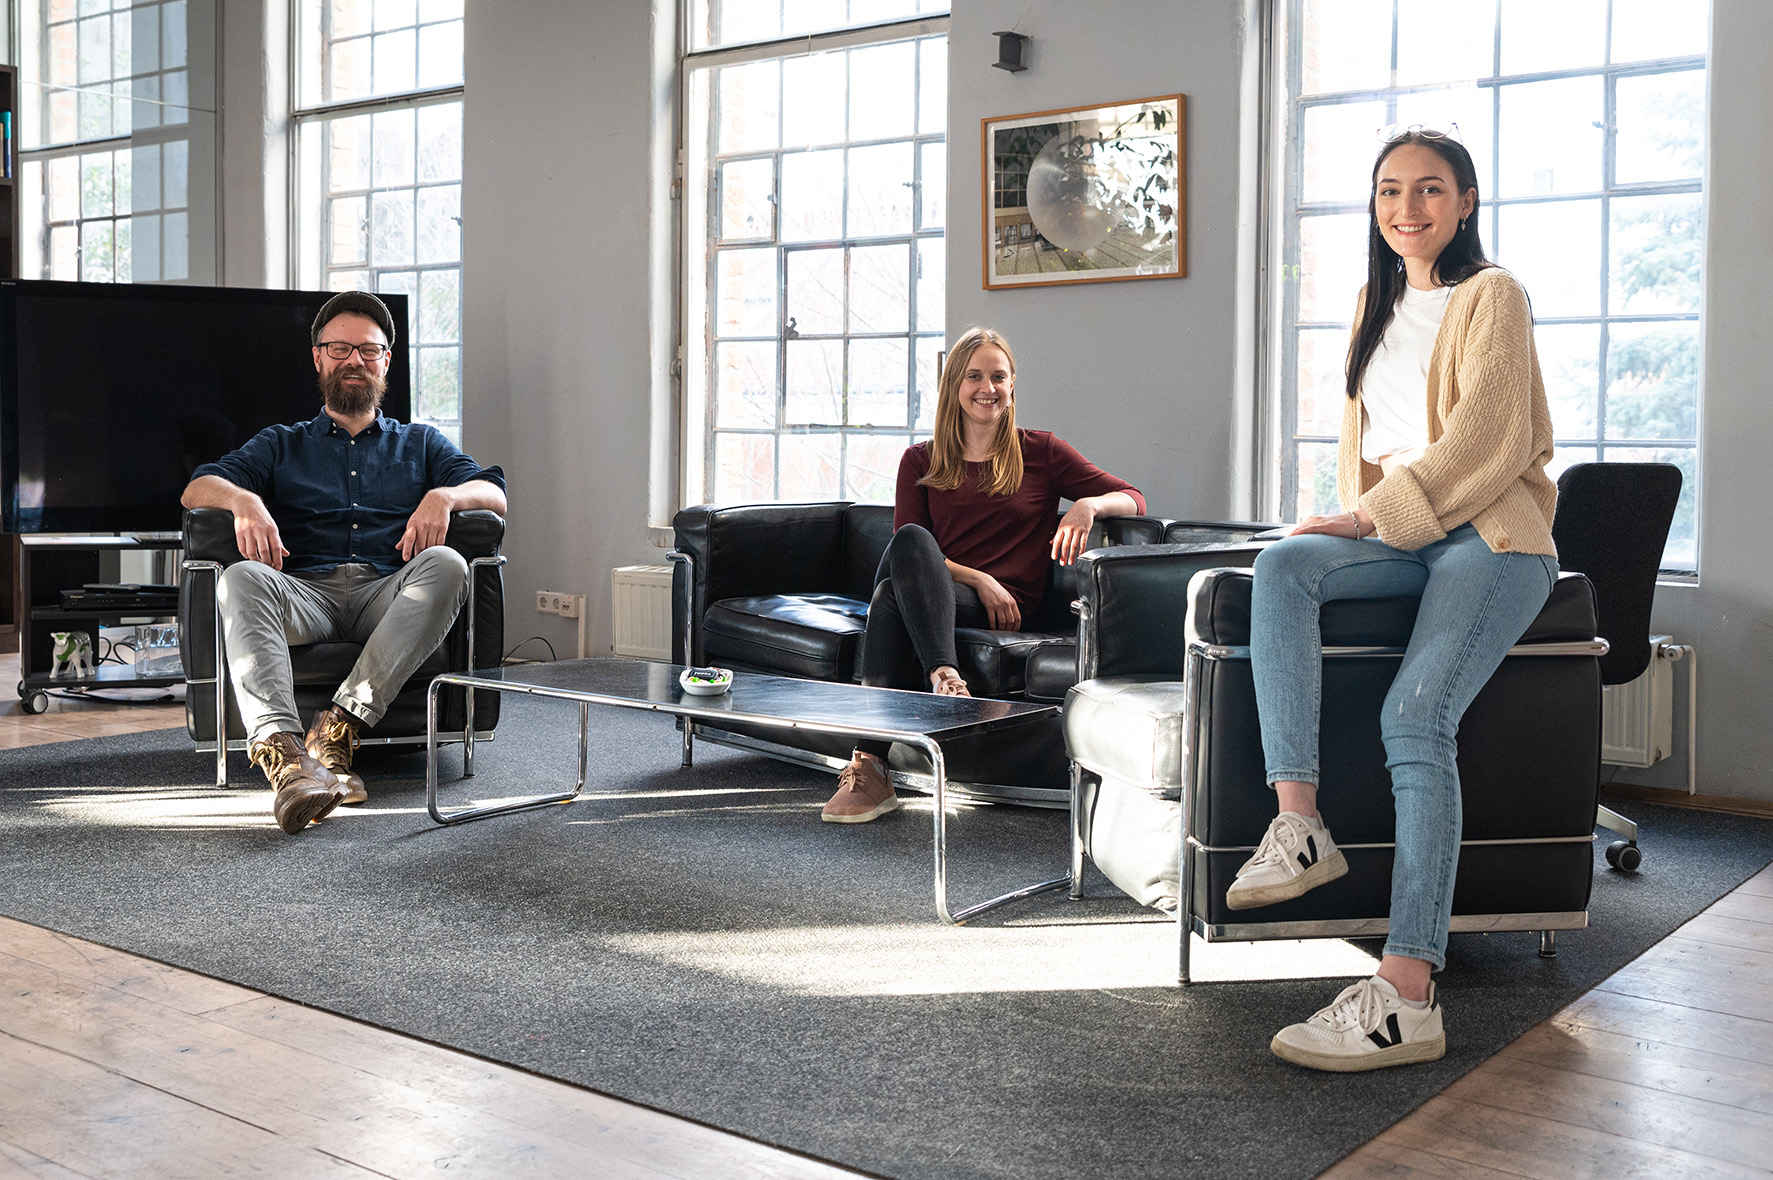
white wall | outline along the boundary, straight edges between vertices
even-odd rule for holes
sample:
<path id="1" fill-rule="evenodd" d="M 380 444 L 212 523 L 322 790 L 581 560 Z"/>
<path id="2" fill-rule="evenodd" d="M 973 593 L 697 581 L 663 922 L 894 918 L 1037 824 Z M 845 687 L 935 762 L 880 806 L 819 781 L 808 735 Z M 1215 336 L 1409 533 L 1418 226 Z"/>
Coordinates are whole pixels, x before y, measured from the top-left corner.
<path id="1" fill-rule="evenodd" d="M 1773 386 L 1767 362 L 1768 320 L 1773 314 L 1773 72 L 1773 6 L 1762 0 L 1714 0 L 1711 70 L 1709 172 L 1707 190 L 1702 376 L 1701 576 L 1698 586 L 1665 586 L 1659 590 L 1653 626 L 1697 647 L 1700 660 L 1698 779 L 1700 792 L 1773 801 L 1773 480 L 1767 472 L 1773 451 Z M 1675 739 L 1678 755 L 1649 770 L 1620 771 L 1619 780 L 1685 788 L 1684 707 Z"/>
<path id="2" fill-rule="evenodd" d="M 503 465 L 510 483 L 507 645 L 540 633 L 565 657 L 573 655 L 574 623 L 534 613 L 536 589 L 587 594 L 591 654 L 609 654 L 609 569 L 624 564 L 663 561 L 646 534 L 654 386 L 666 380 L 656 321 L 670 310 L 655 288 L 672 280 L 659 246 L 670 241 L 669 175 L 656 141 L 672 141 L 666 106 L 674 0 L 636 0 L 591 4 L 576 0 L 477 0 L 468 6 L 464 151 L 464 446 L 479 462 Z"/>
<path id="3" fill-rule="evenodd" d="M 955 0 L 949 47 L 948 337 L 975 323 L 1001 330 L 1017 353 L 1018 425 L 1056 431 L 1095 462 L 1140 487 L 1155 514 L 1212 519 L 1230 515 L 1239 154 L 1239 68 L 1242 42 L 1239 0 L 1116 0 L 1111 4 L 1029 4 L 1028 0 Z M 1179 93 L 1187 97 L 1185 132 L 1188 277 L 985 291 L 981 281 L 981 119 Z M 998 70 L 995 31 L 1012 28 L 1030 35 L 1024 73 Z"/>
<path id="4" fill-rule="evenodd" d="M 224 0 L 218 5 L 216 89 L 218 99 L 216 123 L 219 149 L 216 221 L 221 227 L 216 282 L 226 286 L 283 287 L 288 277 L 288 218 L 289 0 Z"/>

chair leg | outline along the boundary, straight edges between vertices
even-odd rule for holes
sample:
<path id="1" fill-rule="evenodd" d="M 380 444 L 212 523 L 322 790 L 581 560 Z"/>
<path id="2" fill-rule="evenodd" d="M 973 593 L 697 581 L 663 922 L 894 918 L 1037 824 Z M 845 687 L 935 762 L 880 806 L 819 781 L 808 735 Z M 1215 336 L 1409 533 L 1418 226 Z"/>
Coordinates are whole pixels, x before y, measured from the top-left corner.
<path id="1" fill-rule="evenodd" d="M 1083 896 L 1082 882 L 1084 872 L 1085 852 L 1083 828 L 1082 768 L 1074 759 L 1070 764 L 1070 881 L 1068 897 L 1072 900 L 1080 900 Z"/>
<path id="2" fill-rule="evenodd" d="M 222 569 L 219 565 L 215 567 L 212 585 L 212 600 L 214 612 L 213 657 L 215 662 L 214 691 L 214 728 L 216 748 L 215 784 L 218 789 L 227 788 L 226 690 L 227 683 L 219 584 Z"/>
<path id="3" fill-rule="evenodd" d="M 1555 943 L 1556 932 L 1552 930 L 1546 930 L 1541 932 L 1540 948 L 1538 953 L 1541 958 L 1555 958 L 1557 954 Z"/>
<path id="4" fill-rule="evenodd" d="M 1597 806 L 1596 825 L 1624 836 L 1629 841 L 1635 843 L 1638 836 L 1638 825 L 1633 821 L 1605 806 Z"/>

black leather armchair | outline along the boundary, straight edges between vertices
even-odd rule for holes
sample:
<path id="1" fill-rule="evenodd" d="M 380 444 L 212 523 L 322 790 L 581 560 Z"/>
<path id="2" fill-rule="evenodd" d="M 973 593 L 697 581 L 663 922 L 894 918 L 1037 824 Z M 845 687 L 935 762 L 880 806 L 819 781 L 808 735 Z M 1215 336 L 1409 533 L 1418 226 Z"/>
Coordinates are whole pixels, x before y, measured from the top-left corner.
<path id="1" fill-rule="evenodd" d="M 781 675 L 840 681 L 859 680 L 867 612 L 877 567 L 892 534 L 892 506 L 842 502 L 703 506 L 684 509 L 674 517 L 673 658 L 678 663 L 707 663 Z M 1016 632 L 964 628 L 957 630 L 959 668 L 975 696 L 1058 700 L 1075 675 L 1075 567 L 1053 563 L 1040 614 Z M 1040 738 L 1020 729 L 1016 749 L 958 743 L 948 754 L 951 780 L 1026 800 L 1061 804 L 1069 797 L 1062 742 L 1056 723 Z M 1100 520 L 1091 544 L 1113 546 L 1157 542 L 1171 521 L 1147 516 L 1122 516 Z M 847 742 L 795 735 L 820 761 L 848 757 Z M 1033 698 L 1029 683 L 1037 667 L 1048 682 L 1045 698 Z M 916 774 L 895 750 L 894 769 Z M 769 752 L 780 753 L 781 735 L 775 733 Z"/>
<path id="2" fill-rule="evenodd" d="M 1250 576 L 1247 569 L 1201 568 L 1212 553 L 1167 547 L 1091 553 L 1082 560 L 1082 681 L 1067 698 L 1065 730 L 1074 767 L 1073 890 L 1079 889 L 1086 853 L 1120 887 L 1146 904 L 1178 910 L 1180 978 L 1187 983 L 1189 932 L 1210 941 L 1382 935 L 1386 931 L 1394 814 L 1377 710 L 1400 661 L 1419 604 L 1412 598 L 1333 602 L 1323 608 L 1322 796 L 1350 865 L 1347 877 L 1293 901 L 1235 914 L 1224 907 L 1224 892 L 1272 818 L 1248 657 Z M 1465 829 L 1453 909 L 1453 930 L 1540 930 L 1548 954 L 1553 930 L 1585 926 L 1592 869 L 1601 687 L 1593 589 L 1581 575 L 1563 575 L 1537 619 L 1467 712 L 1458 735 Z M 1235 564 L 1247 567 L 1258 548 L 1250 545 Z"/>
<path id="3" fill-rule="evenodd" d="M 1256 536 L 1277 527 L 1271 524 L 1250 522 L 1166 521 L 1160 534 L 1149 541 L 1125 541 L 1126 545 L 1155 543 L 1185 547 L 1191 552 L 1217 553 L 1214 559 L 1179 558 L 1191 568 L 1203 568 L 1207 565 L 1233 565 L 1251 561 L 1258 550 L 1247 545 Z M 1065 638 L 1044 644 L 1029 656 L 1025 681 L 1025 696 L 1030 700 L 1062 703 L 1070 689 L 1079 679 L 1077 639 Z M 1090 576 L 1086 571 L 1095 567 L 1080 566 L 1073 575 L 1074 589 Z"/>
<path id="4" fill-rule="evenodd" d="M 180 581 L 179 614 L 181 656 L 186 673 L 187 730 L 200 752 L 216 753 L 216 786 L 226 786 L 226 750 L 245 748 L 246 735 L 227 683 L 225 660 L 218 665 L 216 654 L 222 643 L 214 590 L 222 569 L 243 559 L 236 546 L 232 512 L 221 509 L 186 510 L 182 527 L 185 562 Z M 497 667 L 502 659 L 504 616 L 501 546 L 506 522 L 499 514 L 484 509 L 453 513 L 446 542 L 470 562 L 472 589 L 466 605 L 442 644 L 408 680 L 380 723 L 363 737 L 363 745 L 418 744 L 427 740 L 426 691 L 432 678 L 441 672 Z M 303 715 L 325 709 L 362 648 L 354 643 L 324 643 L 291 648 L 298 708 Z M 472 742 L 490 738 L 498 720 L 500 694 L 480 692 L 469 702 L 462 688 L 450 687 L 440 695 L 438 728 L 443 740 L 465 742 L 465 772 L 472 773 Z M 225 729 L 226 742 L 216 742 L 218 728 Z"/>

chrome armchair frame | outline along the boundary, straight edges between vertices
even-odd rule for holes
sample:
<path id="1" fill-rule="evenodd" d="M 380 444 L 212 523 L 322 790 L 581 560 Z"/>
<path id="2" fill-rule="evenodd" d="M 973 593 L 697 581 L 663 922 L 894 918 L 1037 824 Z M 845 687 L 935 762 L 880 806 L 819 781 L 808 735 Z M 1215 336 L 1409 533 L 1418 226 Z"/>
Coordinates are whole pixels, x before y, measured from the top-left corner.
<path id="1" fill-rule="evenodd" d="M 1182 682 L 1185 717 L 1180 820 L 1178 903 L 1176 916 L 1178 984 L 1185 987 L 1191 982 L 1190 935 L 1199 935 L 1206 943 L 1284 939 L 1382 937 L 1389 931 L 1387 918 L 1211 924 L 1194 911 L 1193 895 L 1198 856 L 1205 853 L 1254 852 L 1255 846 L 1215 846 L 1194 838 L 1192 827 L 1197 799 L 1208 787 L 1204 761 L 1198 756 L 1210 722 L 1201 705 L 1201 669 L 1206 661 L 1248 660 L 1248 651 L 1196 641 L 1190 644 Z M 1587 910 L 1562 912 L 1456 915 L 1451 919 L 1451 932 L 1540 931 L 1542 957 L 1555 957 L 1555 931 L 1587 927 Z M 1083 777 L 1090 770 L 1074 760 L 1071 764 L 1072 821 L 1071 825 L 1070 898 L 1081 899 L 1084 859 Z M 1608 650 L 1605 640 L 1516 644 L 1509 656 L 1602 656 Z M 1324 648 L 1324 658 L 1399 658 L 1405 648 L 1385 646 L 1333 646 Z M 1595 843 L 1593 832 L 1583 836 L 1462 841 L 1461 847 L 1516 844 Z M 1090 667 L 1082 647 L 1091 631 L 1087 625 L 1080 628 L 1080 669 Z M 1345 848 L 1394 848 L 1393 843 L 1341 844 Z"/>
<path id="2" fill-rule="evenodd" d="M 194 573 L 208 571 L 211 578 L 212 601 L 216 603 L 213 625 L 214 674 L 209 677 L 187 677 L 186 684 L 213 686 L 216 740 L 196 742 L 197 753 L 214 753 L 215 787 L 224 789 L 228 784 L 227 756 L 230 751 L 246 751 L 250 739 L 226 739 L 226 682 L 222 622 L 219 604 L 219 579 L 225 566 L 219 561 L 186 559 L 183 563 L 183 570 Z M 462 671 L 471 673 L 475 648 L 476 604 L 475 584 L 479 569 L 486 567 L 502 567 L 507 559 L 502 555 L 471 558 L 466 608 L 468 668 Z M 468 691 L 465 701 L 465 724 L 459 738 L 452 735 L 441 740 L 449 744 L 460 742 L 463 747 L 464 776 L 472 776 L 475 742 L 493 739 L 492 732 L 475 730 L 475 694 Z M 425 745 L 430 739 L 424 734 L 406 736 L 361 738 L 359 745 L 366 746 Z"/>

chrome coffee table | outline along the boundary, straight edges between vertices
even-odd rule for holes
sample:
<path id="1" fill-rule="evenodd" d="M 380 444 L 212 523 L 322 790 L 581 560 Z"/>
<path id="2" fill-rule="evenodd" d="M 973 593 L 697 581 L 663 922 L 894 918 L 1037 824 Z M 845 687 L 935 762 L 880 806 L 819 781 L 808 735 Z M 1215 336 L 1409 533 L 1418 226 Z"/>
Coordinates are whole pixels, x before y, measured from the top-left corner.
<path id="1" fill-rule="evenodd" d="M 589 754 L 590 708 L 594 705 L 666 714 L 683 720 L 682 764 L 692 764 L 693 722 L 756 726 L 898 742 L 920 749 L 929 760 L 933 782 L 934 895 L 937 913 L 943 921 L 956 924 L 1002 904 L 1068 885 L 1069 875 L 1025 887 L 952 913 L 946 885 L 947 784 L 942 742 L 1023 725 L 1052 716 L 1055 706 L 957 697 L 739 672 L 729 692 L 715 697 L 686 694 L 677 681 L 683 666 L 617 658 L 596 658 L 438 675 L 430 685 L 427 703 L 427 807 L 436 823 L 450 825 L 576 800 L 585 786 Z M 577 773 L 572 789 L 555 794 L 520 797 L 446 812 L 439 804 L 437 702 L 444 685 L 560 700 L 578 705 Z"/>

